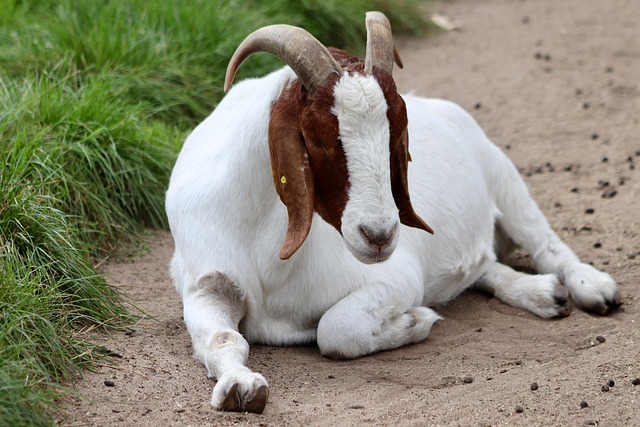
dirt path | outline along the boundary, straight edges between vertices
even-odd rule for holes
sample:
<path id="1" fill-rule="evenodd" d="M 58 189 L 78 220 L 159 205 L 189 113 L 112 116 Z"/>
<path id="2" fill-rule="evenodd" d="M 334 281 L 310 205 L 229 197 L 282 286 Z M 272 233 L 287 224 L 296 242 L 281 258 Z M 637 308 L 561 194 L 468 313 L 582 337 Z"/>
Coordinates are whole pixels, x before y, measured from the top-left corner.
<path id="1" fill-rule="evenodd" d="M 618 281 L 626 305 L 611 317 L 597 318 L 575 310 L 569 318 L 547 322 L 481 294 L 468 293 L 440 310 L 446 321 L 437 323 L 428 339 L 420 344 L 351 361 L 337 362 L 322 358 L 315 347 L 290 348 L 252 347 L 249 366 L 265 374 L 271 385 L 271 400 L 263 415 L 216 413 L 208 406 L 214 381 L 207 379 L 205 369 L 191 358 L 191 343 L 181 318 L 181 305 L 165 270 L 172 252 L 172 239 L 167 233 L 150 236 L 150 253 L 132 263 L 107 265 L 105 273 L 141 307 L 158 319 L 139 323 L 134 334 L 115 333 L 101 338 L 106 347 L 122 356 L 118 368 L 106 368 L 77 384 L 82 397 L 68 403 L 69 426 L 168 426 L 245 424 L 267 426 L 292 425 L 583 425 L 590 422 L 607 426 L 640 425 L 640 387 L 631 384 L 640 374 L 640 13 L 637 0 L 454 0 L 435 7 L 461 25 L 462 29 L 427 40 L 398 40 L 398 46 L 406 67 L 395 75 L 402 90 L 454 100 L 472 112 L 494 142 L 505 150 L 524 174 L 533 194 L 555 229 L 586 260 L 611 273 Z M 601 386 L 613 379 L 616 384 L 604 393 Z M 540 387 L 534 391 L 529 386 L 535 381 Z M 105 386 L 104 380 L 113 380 L 114 386 Z M 516 404 L 524 410 L 516 414 Z M 580 401 L 589 403 L 581 410 Z"/>

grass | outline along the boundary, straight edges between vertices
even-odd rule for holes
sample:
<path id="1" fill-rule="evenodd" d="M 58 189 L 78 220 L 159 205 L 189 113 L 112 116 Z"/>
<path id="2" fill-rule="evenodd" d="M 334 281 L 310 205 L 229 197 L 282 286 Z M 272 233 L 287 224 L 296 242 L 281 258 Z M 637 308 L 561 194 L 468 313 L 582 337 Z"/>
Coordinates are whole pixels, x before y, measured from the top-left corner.
<path id="1" fill-rule="evenodd" d="M 166 228 L 163 202 L 170 171 L 185 134 L 214 108 L 222 94 L 222 81 L 228 59 L 245 35 L 262 25 L 286 23 L 305 27 L 324 43 L 362 54 L 364 43 L 364 11 L 374 8 L 387 13 L 395 29 L 415 33 L 423 29 L 418 0 L 358 1 L 322 0 L 226 0 L 193 0 L 178 2 L 155 0 L 0 0 L 0 159 L 4 164 L 0 169 L 0 424 L 13 426 L 52 425 L 57 399 L 66 392 L 64 386 L 102 358 L 100 347 L 88 341 L 87 329 L 126 327 L 133 319 L 122 296 L 95 271 L 94 263 L 118 246 L 136 240 L 145 227 Z M 256 55 L 241 68 L 238 78 L 261 75 L 282 64 L 270 55 Z"/>

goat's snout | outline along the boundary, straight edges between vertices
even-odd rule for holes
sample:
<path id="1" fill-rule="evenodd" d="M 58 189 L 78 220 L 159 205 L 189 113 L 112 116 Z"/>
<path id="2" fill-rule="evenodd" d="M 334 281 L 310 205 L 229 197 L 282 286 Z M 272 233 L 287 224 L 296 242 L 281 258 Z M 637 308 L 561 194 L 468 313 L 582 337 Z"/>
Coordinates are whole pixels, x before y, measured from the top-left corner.
<path id="1" fill-rule="evenodd" d="M 359 229 L 361 234 L 363 238 L 369 245 L 373 246 L 377 246 L 381 248 L 388 245 L 392 242 L 396 232 L 397 228 L 397 223 L 390 227 L 375 227 L 367 225 L 360 225 Z"/>
<path id="2" fill-rule="evenodd" d="M 398 242 L 399 234 L 399 220 L 387 217 L 383 218 L 364 218 L 360 216 L 359 220 L 351 222 L 343 223 L 343 236 L 350 251 L 357 259 L 364 263 L 368 264 L 381 262 L 387 260 L 394 252 Z"/>

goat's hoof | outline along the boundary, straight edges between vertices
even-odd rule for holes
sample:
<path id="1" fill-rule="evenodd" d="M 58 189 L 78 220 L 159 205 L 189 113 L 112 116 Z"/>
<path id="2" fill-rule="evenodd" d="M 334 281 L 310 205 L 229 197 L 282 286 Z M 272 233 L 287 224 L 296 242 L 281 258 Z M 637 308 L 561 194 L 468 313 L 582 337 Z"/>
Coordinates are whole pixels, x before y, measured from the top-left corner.
<path id="1" fill-rule="evenodd" d="M 247 412 L 261 414 L 264 410 L 268 401 L 269 391 L 268 387 L 264 385 L 260 386 L 257 391 L 250 396 L 247 396 L 247 392 L 243 397 L 238 390 L 239 385 L 236 383 L 229 389 L 224 398 L 221 409 L 222 411 L 231 412 Z"/>
<path id="2" fill-rule="evenodd" d="M 569 290 L 564 286 L 558 286 L 555 290 L 553 297 L 557 305 L 557 312 L 555 316 L 561 318 L 570 316 L 572 309 Z"/>
<path id="3" fill-rule="evenodd" d="M 611 299 L 602 303 L 598 303 L 587 309 L 596 314 L 603 316 L 610 314 L 618 308 L 623 304 L 622 299 L 620 294 L 617 290 Z"/>

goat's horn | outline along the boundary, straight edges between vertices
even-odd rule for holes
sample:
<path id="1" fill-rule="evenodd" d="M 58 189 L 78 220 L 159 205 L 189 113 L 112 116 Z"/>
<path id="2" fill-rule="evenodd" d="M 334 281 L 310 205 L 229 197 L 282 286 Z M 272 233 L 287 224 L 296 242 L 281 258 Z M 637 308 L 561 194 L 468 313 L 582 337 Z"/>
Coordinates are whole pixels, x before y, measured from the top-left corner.
<path id="1" fill-rule="evenodd" d="M 392 75 L 394 59 L 399 68 L 404 68 L 398 53 L 394 46 L 390 23 L 384 14 L 379 12 L 367 12 L 365 21 L 367 34 L 365 65 L 364 71 L 366 76 L 372 74 L 374 66 L 385 70 Z"/>
<path id="2" fill-rule="evenodd" d="M 304 29 L 297 27 L 285 25 L 273 25 L 260 28 L 247 36 L 237 49 L 230 61 L 226 72 L 224 90 L 228 90 L 241 63 L 250 55 L 257 52 L 268 52 L 283 60 L 296 74 L 308 91 L 312 92 L 325 81 L 328 75 L 335 72 L 342 73 L 342 69 L 323 44 Z"/>

